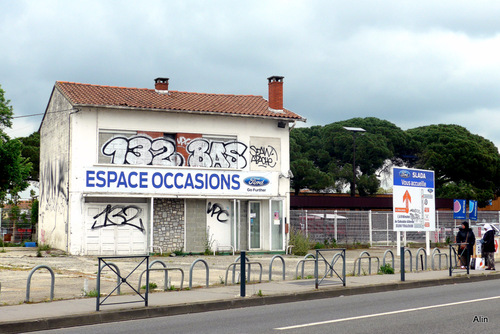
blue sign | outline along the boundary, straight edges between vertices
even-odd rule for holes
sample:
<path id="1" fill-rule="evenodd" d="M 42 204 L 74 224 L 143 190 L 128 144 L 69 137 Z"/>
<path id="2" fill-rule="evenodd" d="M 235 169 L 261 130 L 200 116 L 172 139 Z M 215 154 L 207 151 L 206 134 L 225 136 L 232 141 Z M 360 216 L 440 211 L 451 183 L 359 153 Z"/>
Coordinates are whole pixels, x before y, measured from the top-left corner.
<path id="1" fill-rule="evenodd" d="M 259 177 L 251 176 L 253 177 L 248 177 L 243 180 L 244 183 L 250 186 L 255 186 L 260 187 L 269 184 L 269 180 L 267 178 L 263 177 Z"/>
<path id="2" fill-rule="evenodd" d="M 453 206 L 454 215 L 453 213 L 453 219 L 466 219 L 466 200 L 464 199 L 454 199 Z"/>
<path id="3" fill-rule="evenodd" d="M 476 221 L 477 219 L 477 201 L 471 200 L 469 200 L 469 219 L 472 220 Z"/>
<path id="4" fill-rule="evenodd" d="M 434 188 L 434 171 L 421 170 L 407 169 L 394 168 L 393 181 L 394 186 L 412 187 L 423 188 Z"/>

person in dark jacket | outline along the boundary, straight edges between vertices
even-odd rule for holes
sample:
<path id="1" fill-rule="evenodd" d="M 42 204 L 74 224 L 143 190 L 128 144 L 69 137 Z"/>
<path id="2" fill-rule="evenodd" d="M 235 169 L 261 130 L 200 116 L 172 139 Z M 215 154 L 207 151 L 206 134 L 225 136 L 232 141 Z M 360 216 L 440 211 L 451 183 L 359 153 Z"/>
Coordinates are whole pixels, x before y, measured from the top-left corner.
<path id="1" fill-rule="evenodd" d="M 475 236 L 473 231 L 469 227 L 468 222 L 464 221 L 459 229 L 456 238 L 456 243 L 459 244 L 458 249 L 458 255 L 460 256 L 461 268 L 464 269 L 470 265 L 470 259 L 473 254 L 473 249 L 475 242 Z"/>
<path id="2" fill-rule="evenodd" d="M 495 270 L 494 254 L 495 252 L 495 239 L 494 241 L 495 232 L 490 224 L 485 224 L 484 228 L 486 231 L 482 239 L 482 255 L 485 259 L 486 266 L 485 270 Z"/>

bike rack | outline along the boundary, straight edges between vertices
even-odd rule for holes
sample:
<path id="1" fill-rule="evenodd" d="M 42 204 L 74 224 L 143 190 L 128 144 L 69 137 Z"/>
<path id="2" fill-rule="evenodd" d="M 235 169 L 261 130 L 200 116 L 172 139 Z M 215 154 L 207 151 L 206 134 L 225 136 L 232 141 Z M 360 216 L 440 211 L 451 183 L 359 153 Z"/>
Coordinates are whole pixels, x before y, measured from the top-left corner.
<path id="1" fill-rule="evenodd" d="M 249 258 L 245 255 L 245 260 L 247 269 L 249 274 L 249 278 L 250 278 L 251 266 L 249 263 L 250 262 Z M 232 277 L 232 281 L 234 285 L 235 282 L 235 266 L 233 266 Z M 241 258 L 241 255 L 237 257 L 234 262 L 240 262 Z"/>
<path id="2" fill-rule="evenodd" d="M 410 272 L 412 272 L 412 254 L 410 250 L 406 248 L 404 248 L 404 253 L 403 251 L 402 257 L 404 258 L 406 253 L 408 252 L 409 254 L 410 264 L 409 269 L 410 267 Z M 402 266 L 401 271 L 404 272 L 406 268 Z"/>
<path id="3" fill-rule="evenodd" d="M 120 276 L 120 271 L 117 265 L 111 262 L 109 262 L 108 261 L 107 266 L 109 266 L 115 268 L 115 273 L 117 273 L 117 295 L 119 295 L 121 294 L 120 287 L 120 280 L 121 274 Z M 106 265 L 102 265 L 104 266 L 100 268 L 100 271 L 102 271 L 102 270 Z"/>
<path id="4" fill-rule="evenodd" d="M 416 272 L 418 272 L 418 257 L 420 252 L 423 252 L 425 255 L 425 269 L 422 266 L 422 271 L 424 270 L 427 270 L 427 254 L 425 248 L 419 248 L 416 253 Z"/>
<path id="5" fill-rule="evenodd" d="M 45 265 L 38 265 L 31 270 L 28 276 L 27 283 L 26 296 L 25 303 L 29 302 L 30 293 L 30 289 L 31 279 L 34 272 L 40 269 L 44 268 L 48 270 L 50 272 L 51 276 L 51 285 L 50 296 L 50 300 L 53 301 L 54 295 L 55 276 L 53 271 L 49 266 Z"/>
<path id="6" fill-rule="evenodd" d="M 393 254 L 392 250 L 388 249 L 384 252 L 383 259 L 383 266 L 385 266 L 386 262 L 386 256 L 389 252 L 391 254 L 392 258 L 392 267 L 394 270 L 395 266 L 395 261 L 394 252 Z"/>
<path id="7" fill-rule="evenodd" d="M 279 258 L 281 260 L 283 267 L 283 280 L 287 279 L 286 278 L 285 271 L 285 262 L 283 258 L 279 255 L 274 255 L 270 262 L 269 269 L 269 281 L 273 280 L 272 279 L 272 269 L 273 261 L 277 258 Z"/>
<path id="8" fill-rule="evenodd" d="M 97 279 L 97 288 L 96 307 L 96 311 L 99 311 L 101 305 L 112 305 L 121 304 L 136 303 L 144 301 L 146 308 L 148 305 L 149 281 L 149 255 L 139 255 L 135 256 L 118 256 L 102 257 L 98 257 L 98 267 L 99 269 Z M 100 291 L 101 273 L 102 269 L 107 266 L 119 276 L 120 280 L 116 287 L 101 301 L 100 295 L 101 295 Z M 111 296 L 113 292 L 119 288 L 121 284 L 127 284 L 142 300 L 137 301 L 119 302 L 104 304 L 105 301 Z M 107 260 L 112 259 L 122 259 L 126 258 L 143 258 L 134 269 L 124 278 L 119 272 L 114 270 L 113 266 L 108 264 Z M 140 292 L 140 287 L 137 291 L 128 281 L 129 277 L 146 261 L 146 289 L 144 297 Z"/>
<path id="9" fill-rule="evenodd" d="M 446 258 L 445 263 L 448 263 L 448 254 L 444 253 L 441 253 L 440 249 L 439 248 L 435 248 L 432 252 L 431 263 L 431 269 L 434 270 L 435 270 L 435 264 L 434 266 L 435 260 L 434 261 L 436 255 L 437 256 L 439 257 L 439 270 L 441 270 L 441 257 L 443 256 Z"/>
<path id="10" fill-rule="evenodd" d="M 304 270 L 305 262 L 311 262 L 316 261 L 316 257 L 313 254 L 309 253 L 305 255 L 303 259 L 299 260 L 296 267 L 296 272 L 295 279 L 298 279 L 298 269 L 300 264 L 302 264 L 301 276 L 301 279 L 304 279 Z M 329 264 L 325 263 L 325 273 L 328 269 L 328 265 Z"/>
<path id="11" fill-rule="evenodd" d="M 181 281 L 180 288 L 182 291 L 183 287 L 184 275 L 184 271 L 180 268 L 147 268 L 149 269 L 143 271 L 140 276 L 139 281 L 139 290 L 140 292 L 142 276 L 145 272 L 152 271 L 164 271 L 167 282 L 168 282 L 168 271 L 177 270 L 181 272 Z M 167 283 L 165 283 L 164 290 L 164 291 L 169 290 L 167 289 L 171 286 Z"/>
<path id="12" fill-rule="evenodd" d="M 204 259 L 198 258 L 200 259 L 197 259 L 192 263 L 190 267 L 189 278 L 189 289 L 193 288 L 192 287 L 192 276 L 194 265 L 199 262 L 201 262 L 205 265 L 206 271 L 206 285 L 207 289 L 209 286 L 209 267 L 207 263 Z"/>
<path id="13" fill-rule="evenodd" d="M 371 259 L 376 259 L 378 264 L 378 269 L 380 266 L 380 261 L 378 257 L 374 256 L 370 256 L 370 254 L 366 251 L 364 251 L 360 253 L 359 257 L 355 259 L 354 264 L 353 274 L 355 273 L 356 263 L 357 261 L 358 265 L 358 276 L 360 276 L 361 270 L 361 260 L 364 259 L 368 259 L 369 261 L 369 273 L 371 276 Z M 363 256 L 366 254 L 368 256 Z"/>
<path id="14" fill-rule="evenodd" d="M 255 264 L 259 265 L 260 269 L 259 283 L 263 282 L 262 281 L 262 274 L 263 268 L 261 263 L 259 262 L 247 262 L 246 265 L 247 265 L 249 269 L 248 274 L 248 282 L 250 282 L 250 266 L 251 264 Z M 227 285 L 227 281 L 229 269 L 232 267 L 233 267 L 233 274 L 235 270 L 235 267 L 238 265 L 242 266 L 240 262 L 234 262 L 236 263 L 231 263 L 226 270 L 225 281 L 225 285 Z M 234 275 L 232 284 L 235 284 Z M 247 257 L 244 258 L 247 259 Z"/>
<path id="15" fill-rule="evenodd" d="M 159 260 L 153 260 L 149 265 L 148 267 L 150 270 L 155 263 L 159 263 L 164 267 L 162 268 L 167 268 L 167 266 L 163 261 Z M 164 282 L 164 290 L 165 292 L 168 288 L 168 276 L 167 271 L 165 271 Z M 140 292 L 142 276 L 145 272 L 144 270 L 140 275 L 139 280 L 139 286 L 138 288 Z"/>
<path id="16" fill-rule="evenodd" d="M 345 255 L 346 249 L 329 249 L 327 250 L 316 250 L 315 271 L 315 288 L 318 289 L 320 285 L 329 274 L 333 277 L 333 273 L 335 273 L 337 277 L 342 281 L 343 286 L 346 286 L 346 260 Z M 319 281 L 319 259 L 320 255 L 324 262 L 327 267 L 324 277 Z M 337 253 L 333 256 L 331 264 L 328 262 L 323 255 L 322 252 L 327 251 L 335 251 L 339 250 L 341 251 Z M 342 275 L 341 277 L 335 270 L 334 267 L 338 258 L 343 258 Z"/>

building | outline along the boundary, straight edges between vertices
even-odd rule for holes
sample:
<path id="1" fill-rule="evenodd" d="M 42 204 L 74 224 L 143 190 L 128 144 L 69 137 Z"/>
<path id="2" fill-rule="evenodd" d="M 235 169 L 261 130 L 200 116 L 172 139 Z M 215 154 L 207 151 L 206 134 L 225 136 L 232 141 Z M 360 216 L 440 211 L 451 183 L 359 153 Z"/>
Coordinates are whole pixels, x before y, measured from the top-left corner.
<path id="1" fill-rule="evenodd" d="M 155 78 L 155 89 L 115 87 L 56 81 L 41 125 L 39 242 L 79 255 L 117 255 L 144 254 L 151 250 L 197 252 L 233 247 L 237 250 L 283 250 L 286 242 L 289 211 L 290 169 L 289 160 L 289 129 L 298 121 L 306 120 L 283 107 L 283 77 L 268 77 L 269 101 L 260 96 L 191 93 L 169 90 L 169 78 Z"/>

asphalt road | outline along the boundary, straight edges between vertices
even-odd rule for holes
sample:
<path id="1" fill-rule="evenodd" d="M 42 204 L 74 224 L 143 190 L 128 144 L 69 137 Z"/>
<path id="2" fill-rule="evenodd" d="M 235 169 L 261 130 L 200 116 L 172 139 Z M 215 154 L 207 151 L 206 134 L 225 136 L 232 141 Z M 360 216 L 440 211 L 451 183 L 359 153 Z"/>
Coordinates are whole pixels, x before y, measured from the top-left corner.
<path id="1" fill-rule="evenodd" d="M 40 333 L 217 333 L 285 333 L 406 333 L 472 333 L 476 332 L 491 333 L 500 333 L 500 280 L 492 280 L 478 283 L 470 283 L 343 297 L 275 305 L 218 311 L 196 314 L 129 321 L 49 331 Z"/>

